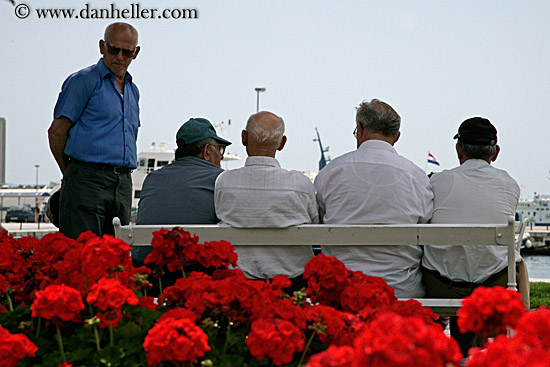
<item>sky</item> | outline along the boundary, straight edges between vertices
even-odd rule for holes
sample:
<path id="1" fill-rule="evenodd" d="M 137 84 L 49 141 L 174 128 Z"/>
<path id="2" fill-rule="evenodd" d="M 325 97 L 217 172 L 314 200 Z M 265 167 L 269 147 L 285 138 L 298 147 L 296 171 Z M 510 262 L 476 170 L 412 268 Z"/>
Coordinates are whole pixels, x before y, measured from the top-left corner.
<path id="1" fill-rule="evenodd" d="M 73 72 L 97 62 L 100 57 L 98 44 L 105 29 L 115 19 L 39 19 L 37 9 L 74 9 L 77 15 L 84 9 L 128 9 L 138 4 L 143 9 L 156 8 L 158 14 L 166 9 L 176 17 L 185 9 L 196 9 L 197 18 L 163 19 L 126 19 L 138 29 L 141 52 L 128 69 L 140 90 L 141 126 L 138 137 L 138 151 L 149 151 L 152 142 L 165 142 L 174 147 L 177 128 L 191 117 L 204 117 L 224 127 L 223 135 L 234 143 L 227 151 L 244 159 L 227 164 L 228 169 L 243 166 L 246 153 L 240 142 L 240 133 L 250 115 L 256 111 L 257 87 L 267 88 L 260 95 L 260 110 L 268 110 L 284 118 L 288 143 L 277 156 L 283 168 L 316 171 L 320 155 L 319 144 L 313 141 L 318 127 L 323 144 L 329 147 L 329 156 L 334 158 L 354 149 L 355 109 L 361 101 L 377 98 L 389 103 L 402 117 L 401 136 L 395 147 L 399 153 L 425 169 L 429 151 L 442 165 L 428 165 L 427 172 L 452 168 L 458 165 L 453 137 L 462 121 L 473 116 L 487 117 L 497 127 L 501 152 L 494 165 L 509 172 L 520 184 L 522 198 L 531 199 L 534 192 L 550 194 L 550 149 L 546 108 L 550 102 L 550 2 L 533 0 L 517 1 L 500 0 L 470 1 L 443 0 L 399 1 L 343 0 L 339 1 L 309 0 L 238 0 L 134 1 L 34 0 L 16 1 L 18 8 L 4 0 L 0 0 L 0 46 L 0 117 L 7 119 L 7 182 L 13 184 L 35 184 L 37 164 L 40 185 L 60 180 L 61 174 L 49 150 L 47 131 L 53 118 L 53 109 L 63 81 Z"/>

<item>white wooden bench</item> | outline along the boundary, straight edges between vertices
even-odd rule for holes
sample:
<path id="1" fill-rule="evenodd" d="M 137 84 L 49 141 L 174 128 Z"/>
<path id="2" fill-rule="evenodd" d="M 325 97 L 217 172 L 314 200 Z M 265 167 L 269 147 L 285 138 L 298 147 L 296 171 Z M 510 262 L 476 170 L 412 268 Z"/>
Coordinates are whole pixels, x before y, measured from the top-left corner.
<path id="1" fill-rule="evenodd" d="M 508 288 L 516 289 L 515 256 L 515 241 L 514 218 L 510 217 L 507 225 L 486 224 L 480 225 L 463 224 L 371 225 L 344 225 L 310 224 L 281 229 L 275 228 L 256 228 L 246 229 L 215 225 L 133 225 L 121 226 L 119 218 L 114 219 L 115 236 L 134 246 L 150 246 L 153 232 L 163 228 L 170 229 L 177 226 L 198 236 L 201 242 L 223 240 L 230 242 L 235 246 L 262 245 L 293 246 L 297 245 L 374 246 L 399 245 L 463 245 L 467 246 L 488 245 L 508 246 Z M 423 298 L 417 300 L 442 316 L 454 315 L 460 306 L 461 299 L 433 299 Z"/>

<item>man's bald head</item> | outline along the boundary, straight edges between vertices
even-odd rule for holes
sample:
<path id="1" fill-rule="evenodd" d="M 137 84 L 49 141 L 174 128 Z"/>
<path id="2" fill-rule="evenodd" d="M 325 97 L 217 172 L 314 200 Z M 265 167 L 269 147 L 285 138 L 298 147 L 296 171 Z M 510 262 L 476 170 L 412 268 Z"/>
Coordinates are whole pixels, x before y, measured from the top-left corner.
<path id="1" fill-rule="evenodd" d="M 252 138 L 259 143 L 279 143 L 284 135 L 285 128 L 283 119 L 276 115 L 270 112 L 262 111 L 249 117 L 246 128 L 250 138 Z"/>
<path id="2" fill-rule="evenodd" d="M 274 157 L 277 150 L 282 150 L 286 141 L 286 136 L 284 136 L 285 126 L 282 118 L 270 112 L 263 111 L 250 116 L 247 122 L 246 129 L 242 132 L 243 144 L 247 150 L 248 156 L 269 156 Z"/>
<path id="3" fill-rule="evenodd" d="M 131 25 L 127 23 L 120 22 L 116 22 L 107 26 L 104 33 L 104 41 L 105 39 L 108 43 L 116 33 L 123 32 L 129 32 L 135 39 L 135 46 L 138 42 L 138 33 L 136 29 Z"/>

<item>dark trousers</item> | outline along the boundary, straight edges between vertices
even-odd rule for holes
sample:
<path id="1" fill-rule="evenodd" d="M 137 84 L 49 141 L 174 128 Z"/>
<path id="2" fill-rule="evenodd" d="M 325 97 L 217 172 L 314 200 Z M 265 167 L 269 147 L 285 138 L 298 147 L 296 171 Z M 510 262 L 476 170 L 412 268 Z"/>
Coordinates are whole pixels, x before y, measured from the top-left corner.
<path id="1" fill-rule="evenodd" d="M 426 293 L 425 298 L 441 298 L 460 299 L 470 295 L 478 286 L 492 287 L 497 286 L 507 287 L 507 268 L 506 268 L 492 276 L 482 284 L 459 282 L 453 282 L 449 279 L 432 270 L 421 267 Z M 451 335 L 459 344 L 462 354 L 467 357 L 469 348 L 480 345 L 475 345 L 476 340 L 474 334 L 470 332 L 464 333 L 460 333 L 457 323 L 457 317 L 453 315 L 450 319 L 450 331 Z"/>
<path id="2" fill-rule="evenodd" d="M 100 165 L 96 165 L 70 161 L 64 176 L 60 194 L 59 229 L 65 236 L 76 239 L 81 233 L 88 230 L 100 236 L 104 234 L 114 235 L 114 228 L 112 223 L 113 217 L 119 217 L 123 225 L 129 223 L 132 201 L 132 182 L 130 173 L 118 174 Z"/>

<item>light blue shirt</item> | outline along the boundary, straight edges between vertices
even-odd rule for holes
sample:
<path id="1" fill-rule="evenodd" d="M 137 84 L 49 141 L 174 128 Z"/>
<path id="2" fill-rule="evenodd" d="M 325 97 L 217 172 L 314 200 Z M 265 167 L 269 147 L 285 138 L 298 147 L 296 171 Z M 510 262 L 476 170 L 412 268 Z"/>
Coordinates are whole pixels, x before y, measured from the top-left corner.
<path id="1" fill-rule="evenodd" d="M 125 77 L 124 96 L 120 93 L 115 83 L 114 76 L 101 59 L 98 63 L 70 75 L 64 82 L 54 110 L 54 119 L 64 116 L 74 123 L 70 130 L 65 149 L 65 155 L 81 161 L 108 164 L 114 166 L 137 168 L 137 149 L 136 144 L 138 129 L 140 125 L 139 116 L 139 92 L 137 86 L 133 84 L 131 75 L 127 72 Z"/>

